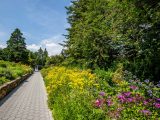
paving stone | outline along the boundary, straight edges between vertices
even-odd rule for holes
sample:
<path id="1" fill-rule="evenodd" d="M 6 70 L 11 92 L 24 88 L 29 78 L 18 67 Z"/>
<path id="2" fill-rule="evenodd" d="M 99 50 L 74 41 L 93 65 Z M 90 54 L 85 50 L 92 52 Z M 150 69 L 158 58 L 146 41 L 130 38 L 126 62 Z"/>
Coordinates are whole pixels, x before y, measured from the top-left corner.
<path id="1" fill-rule="evenodd" d="M 19 87 L 15 89 L 7 96 L 2 100 L 0 102 L 0 120 L 42 120 L 53 120 L 51 113 L 47 106 L 47 96 L 44 84 L 43 79 L 40 73 L 39 72 L 35 72 L 32 76 L 22 83 Z"/>

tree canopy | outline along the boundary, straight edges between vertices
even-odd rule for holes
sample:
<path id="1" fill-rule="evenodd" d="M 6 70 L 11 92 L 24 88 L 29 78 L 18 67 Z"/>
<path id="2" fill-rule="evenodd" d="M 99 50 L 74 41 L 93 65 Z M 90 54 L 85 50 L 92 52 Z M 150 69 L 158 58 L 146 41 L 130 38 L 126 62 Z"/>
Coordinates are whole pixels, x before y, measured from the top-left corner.
<path id="1" fill-rule="evenodd" d="M 28 53 L 26 47 L 25 38 L 24 38 L 22 33 L 21 32 L 18 28 L 16 28 L 13 33 L 12 33 L 10 38 L 7 42 L 7 46 L 6 50 L 8 57 L 7 59 L 10 61 L 21 62 L 19 61 L 26 62 L 28 59 Z"/>
<path id="2" fill-rule="evenodd" d="M 160 57 L 160 9 L 160 1 L 156 0 L 153 1 L 149 0 L 112 0 L 73 0 L 71 6 L 66 7 L 68 15 L 68 21 L 71 27 L 67 29 L 69 35 L 66 35 L 67 41 L 65 41 L 64 45 L 66 48 L 64 52 L 66 56 L 72 63 L 85 65 L 91 68 L 99 67 L 102 68 L 107 69 L 119 62 L 123 63 L 124 67 L 132 72 L 136 75 L 141 78 L 150 78 L 156 80 L 160 80 L 160 63 L 159 65 Z"/>

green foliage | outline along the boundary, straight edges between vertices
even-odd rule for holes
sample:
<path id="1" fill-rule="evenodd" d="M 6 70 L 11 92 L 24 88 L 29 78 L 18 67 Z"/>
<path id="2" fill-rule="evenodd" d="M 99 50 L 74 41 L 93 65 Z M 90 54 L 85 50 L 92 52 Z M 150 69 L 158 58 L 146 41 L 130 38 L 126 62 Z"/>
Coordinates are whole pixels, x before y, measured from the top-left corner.
<path id="1" fill-rule="evenodd" d="M 45 64 L 48 58 L 48 53 L 45 47 L 45 50 L 42 50 L 41 46 L 40 49 L 36 52 L 34 53 L 34 57 L 35 65 L 39 65 L 39 69 L 41 69 Z"/>
<path id="2" fill-rule="evenodd" d="M 94 98 L 93 93 L 92 95 L 92 90 L 97 88 L 96 85 L 96 79 L 94 74 L 92 74 L 90 70 L 81 70 L 76 68 L 60 67 L 49 67 L 51 68 L 43 69 L 41 71 L 45 80 L 46 87 L 47 87 L 49 107 L 50 107 L 53 113 L 53 116 L 55 120 L 95 120 L 105 119 L 105 115 L 103 111 L 93 108 L 91 100 L 92 101 Z"/>
<path id="3" fill-rule="evenodd" d="M 8 78 L 7 80 L 6 77 L 0 77 L 0 86 L 7 82 L 9 82 Z"/>
<path id="4" fill-rule="evenodd" d="M 68 40 L 65 45 L 68 49 L 64 50 L 66 54 L 70 57 L 74 58 L 77 63 L 82 64 L 88 66 L 86 67 L 94 68 L 98 66 L 102 68 L 108 67 L 111 62 L 111 61 L 115 59 L 116 51 L 117 50 L 112 47 L 112 44 L 114 44 L 106 31 L 107 31 L 106 20 L 105 22 L 106 16 L 103 16 L 107 13 L 106 12 L 104 8 L 107 6 L 108 2 L 103 0 L 103 1 L 96 2 L 93 0 L 94 1 L 88 0 L 82 0 L 78 1 L 74 1 L 72 6 L 71 6 L 67 8 L 69 17 L 68 16 L 68 21 L 71 25 L 71 28 L 68 29 L 69 35 L 67 36 Z"/>
<path id="5" fill-rule="evenodd" d="M 113 83 L 112 79 L 113 75 L 113 71 L 109 69 L 108 71 L 104 70 L 97 68 L 99 69 L 95 69 L 94 72 L 98 78 L 99 79 L 99 83 L 101 83 L 100 86 L 101 90 L 104 90 L 107 85 L 108 87 L 108 84 L 112 86 L 113 86 L 114 83 Z"/>
<path id="6" fill-rule="evenodd" d="M 31 72 L 32 70 L 29 66 L 23 65 L 19 63 L 10 62 L 6 61 L 0 60 L 0 85 L 4 84 L 4 83 L 15 79 L 22 76 L 23 75 Z"/>
<path id="7" fill-rule="evenodd" d="M 11 35 L 10 39 L 7 41 L 7 46 L 6 51 L 5 51 L 7 56 L 6 57 L 7 60 L 17 62 L 27 63 L 28 59 L 28 53 L 26 47 L 25 38 L 21 35 L 23 35 L 19 29 L 17 28 Z"/>
<path id="8" fill-rule="evenodd" d="M 43 67 L 45 64 L 48 57 L 48 53 L 46 49 L 46 47 L 43 51 L 41 47 L 37 52 L 33 52 L 29 50 L 28 51 L 26 47 L 25 38 L 23 37 L 23 33 L 21 33 L 21 32 L 17 27 L 13 33 L 12 33 L 10 38 L 7 42 L 7 47 L 3 49 L 0 48 L 0 60 L 11 61 L 15 62 L 19 62 L 30 65 L 30 66 L 35 67 L 36 65 L 40 65 L 38 66 Z"/>
<path id="9" fill-rule="evenodd" d="M 47 58 L 46 62 L 46 66 L 52 65 L 57 66 L 61 64 L 62 64 L 62 63 L 64 60 L 64 56 L 62 54 L 53 56 Z"/>
<path id="10" fill-rule="evenodd" d="M 83 65 L 90 68 L 94 68 L 98 67 L 107 69 L 112 67 L 112 64 L 115 64 L 117 61 L 125 64 L 124 68 L 132 72 L 140 78 L 149 78 L 155 81 L 160 79 L 160 65 L 157 63 L 160 59 L 160 50 L 159 52 L 160 44 L 159 36 L 160 32 L 159 30 L 160 26 L 160 3 L 158 0 L 154 1 L 149 0 L 145 1 L 135 0 L 130 1 L 126 0 L 111 0 L 113 1 L 105 0 L 77 0 L 72 2 L 73 4 L 67 8 L 68 14 L 68 21 L 71 27 L 67 29 L 69 34 L 65 36 L 69 41 L 65 41 L 63 46 L 67 49 L 64 50 L 65 55 L 69 61 L 74 64 L 78 64 Z"/>

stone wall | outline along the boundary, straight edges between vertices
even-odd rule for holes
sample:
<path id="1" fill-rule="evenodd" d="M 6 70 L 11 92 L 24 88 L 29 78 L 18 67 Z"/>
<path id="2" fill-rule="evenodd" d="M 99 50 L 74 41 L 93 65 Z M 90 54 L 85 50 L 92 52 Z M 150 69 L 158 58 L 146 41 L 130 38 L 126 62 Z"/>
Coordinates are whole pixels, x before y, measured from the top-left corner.
<path id="1" fill-rule="evenodd" d="M 0 86 L 0 100 L 3 98 L 10 92 L 19 85 L 20 85 L 21 81 L 22 82 L 32 75 L 32 73 L 30 73 L 25 75 L 24 75 L 20 78 L 18 78 L 9 82 L 5 83 L 4 85 Z"/>

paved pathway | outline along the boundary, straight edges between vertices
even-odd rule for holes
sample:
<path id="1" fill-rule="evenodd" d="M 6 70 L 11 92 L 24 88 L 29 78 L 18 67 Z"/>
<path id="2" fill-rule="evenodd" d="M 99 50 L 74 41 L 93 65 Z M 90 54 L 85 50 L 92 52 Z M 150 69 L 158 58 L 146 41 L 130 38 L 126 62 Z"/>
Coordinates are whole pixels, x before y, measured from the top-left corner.
<path id="1" fill-rule="evenodd" d="M 52 120 L 51 113 L 48 108 L 47 105 L 47 99 L 46 92 L 42 76 L 41 75 L 39 72 L 36 72 L 28 79 L 17 88 L 12 91 L 9 95 L 2 100 L 0 102 L 0 120 Z"/>

